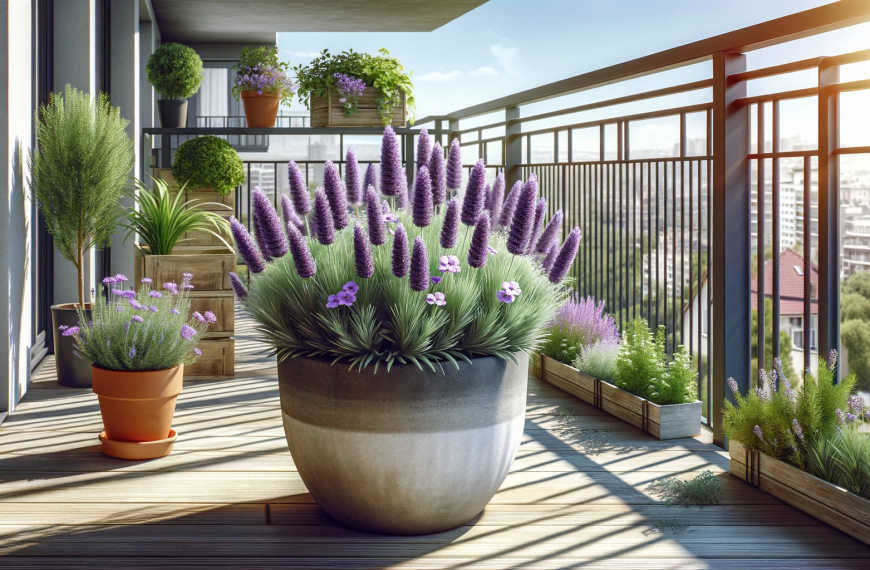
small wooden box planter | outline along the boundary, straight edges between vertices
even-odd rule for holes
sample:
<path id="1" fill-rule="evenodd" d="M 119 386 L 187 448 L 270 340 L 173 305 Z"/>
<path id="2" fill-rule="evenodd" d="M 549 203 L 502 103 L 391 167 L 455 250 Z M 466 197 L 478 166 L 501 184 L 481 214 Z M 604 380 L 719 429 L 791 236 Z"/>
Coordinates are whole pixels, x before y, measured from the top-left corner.
<path id="1" fill-rule="evenodd" d="M 224 196 L 213 190 L 207 189 L 193 189 L 184 191 L 182 200 L 186 203 L 195 200 L 198 205 L 197 208 L 208 211 L 212 211 L 225 219 L 229 226 L 229 218 L 234 215 L 235 201 L 235 190 Z M 222 246 L 221 240 L 209 233 L 196 231 L 186 233 L 180 245 L 184 247 L 193 246 Z M 173 201 L 177 195 L 178 184 L 170 168 L 154 168 L 154 178 L 167 182 L 171 190 L 176 190 L 171 193 Z M 232 236 L 228 234 L 223 237 L 228 243 L 233 244 Z"/>
<path id="2" fill-rule="evenodd" d="M 560 388 L 586 402 L 661 440 L 700 436 L 701 422 L 701 402 L 660 406 L 621 389 L 612 384 L 587 375 L 572 367 L 541 354 L 539 368 L 542 379 Z"/>
<path id="3" fill-rule="evenodd" d="M 146 246 L 135 243 L 136 252 L 135 281 L 137 288 L 144 276 L 153 279 L 156 287 L 160 287 L 162 283 L 173 281 L 178 283 L 183 272 L 193 273 L 195 289 L 189 292 L 192 311 L 212 311 L 218 319 L 216 323 L 210 326 L 207 334 L 197 345 L 203 353 L 194 364 L 186 367 L 184 373 L 185 378 L 230 378 L 234 376 L 234 296 L 227 272 L 235 270 L 236 254 L 224 246 L 177 246 L 171 255 L 151 255 Z"/>
<path id="4" fill-rule="evenodd" d="M 378 111 L 376 99 L 381 96 L 381 91 L 372 87 L 367 87 L 358 99 L 357 111 L 349 117 L 345 116 L 344 104 L 339 102 L 340 95 L 334 90 L 330 90 L 329 96 L 326 100 L 312 92 L 310 96 L 310 121 L 312 127 L 383 127 L 383 121 Z M 401 102 L 393 108 L 391 127 L 404 127 L 407 119 L 406 99 L 405 94 L 401 92 L 400 96 Z"/>
<path id="5" fill-rule="evenodd" d="M 865 543 L 870 545 L 870 502 L 859 496 L 843 488 L 818 478 L 789 464 L 746 447 L 732 440 L 729 444 L 730 461 L 729 466 L 730 474 L 752 485 L 778 499 Z"/>

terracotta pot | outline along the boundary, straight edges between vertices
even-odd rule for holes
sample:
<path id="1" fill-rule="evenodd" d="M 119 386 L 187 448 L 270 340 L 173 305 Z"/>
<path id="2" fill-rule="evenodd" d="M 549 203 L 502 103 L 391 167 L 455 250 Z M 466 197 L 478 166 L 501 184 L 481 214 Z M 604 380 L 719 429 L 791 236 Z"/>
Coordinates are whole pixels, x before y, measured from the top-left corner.
<path id="1" fill-rule="evenodd" d="M 93 381 L 93 390 L 98 396 L 106 438 L 118 442 L 148 442 L 166 439 L 169 435 L 176 405 L 177 396 L 182 391 L 183 373 L 183 363 L 170 369 L 151 371 L 137 371 L 133 372 L 109 370 L 93 365 L 92 369 Z"/>
<path id="2" fill-rule="evenodd" d="M 254 128 L 270 128 L 275 126 L 276 120 L 278 113 L 280 100 L 277 95 L 269 94 L 258 94 L 257 91 L 242 91 L 241 96 L 245 111 L 246 123 L 247 127 Z"/>
<path id="3" fill-rule="evenodd" d="M 58 382 L 61 386 L 73 388 L 91 388 L 91 362 L 73 354 L 74 346 L 74 338 L 70 336 L 64 336 L 58 327 L 63 326 L 70 327 L 79 326 L 78 314 L 76 310 L 77 302 L 51 306 L 54 348 L 56 371 Z M 90 317 L 90 303 L 85 303 L 85 314 Z"/>
<path id="4" fill-rule="evenodd" d="M 279 363 L 278 372 L 282 416 L 287 443 L 302 480 L 321 508 L 340 523 L 366 531 L 393 534 L 424 534 L 444 531 L 465 524 L 480 513 L 502 484 L 516 455 L 523 432 L 526 407 L 528 356 L 518 352 L 516 363 L 493 357 L 475 358 L 471 363 L 460 361 L 458 368 L 446 363 L 432 370 L 397 364 L 387 373 L 382 366 L 375 375 L 371 366 L 360 372 L 325 359 L 289 358 Z"/>

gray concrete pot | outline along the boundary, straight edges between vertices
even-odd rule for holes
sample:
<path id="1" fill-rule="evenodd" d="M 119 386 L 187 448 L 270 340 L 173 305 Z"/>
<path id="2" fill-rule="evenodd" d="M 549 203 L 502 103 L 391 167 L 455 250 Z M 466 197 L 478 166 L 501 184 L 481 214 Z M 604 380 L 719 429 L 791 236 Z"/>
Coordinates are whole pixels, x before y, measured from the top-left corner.
<path id="1" fill-rule="evenodd" d="M 58 382 L 61 386 L 73 388 L 92 388 L 91 362 L 79 357 L 74 354 L 74 340 L 72 336 L 64 336 L 58 327 L 62 326 L 71 327 L 80 325 L 76 308 L 76 304 L 69 303 L 51 306 L 53 337 L 56 371 Z M 90 319 L 90 303 L 86 303 L 85 315 Z"/>
<path id="2" fill-rule="evenodd" d="M 279 364 L 279 384 L 283 421 L 289 448 L 302 479 L 317 503 L 334 519 L 350 527 L 373 532 L 391 534 L 423 534 L 444 531 L 465 524 L 481 512 L 502 484 L 517 452 L 523 431 L 527 388 L 528 356 L 516 354 L 517 364 L 492 357 L 474 359 L 472 364 L 460 362 L 459 369 L 445 363 L 437 372 L 421 371 L 414 365 L 394 365 L 388 374 L 383 366 L 375 375 L 371 369 L 349 371 L 346 364 L 330 365 L 329 361 L 304 358 L 288 359 Z"/>

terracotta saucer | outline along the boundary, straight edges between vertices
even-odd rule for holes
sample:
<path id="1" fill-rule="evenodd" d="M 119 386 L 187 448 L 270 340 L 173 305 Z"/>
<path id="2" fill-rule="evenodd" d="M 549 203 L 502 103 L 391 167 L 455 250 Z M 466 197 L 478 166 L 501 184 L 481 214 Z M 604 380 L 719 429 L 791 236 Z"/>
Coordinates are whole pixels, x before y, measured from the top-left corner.
<path id="1" fill-rule="evenodd" d="M 138 460 L 153 459 L 166 456 L 172 451 L 174 442 L 177 438 L 177 431 L 170 428 L 169 437 L 159 440 L 144 442 L 138 442 L 116 441 L 107 439 L 105 430 L 99 434 L 99 438 L 102 444 L 102 452 L 108 456 L 121 459 L 134 460 Z"/>

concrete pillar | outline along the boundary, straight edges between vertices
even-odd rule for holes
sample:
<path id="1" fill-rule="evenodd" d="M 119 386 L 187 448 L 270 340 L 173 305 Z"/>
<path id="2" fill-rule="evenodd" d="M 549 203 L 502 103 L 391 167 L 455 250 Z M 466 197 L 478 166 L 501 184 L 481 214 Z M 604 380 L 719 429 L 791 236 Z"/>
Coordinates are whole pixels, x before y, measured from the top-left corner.
<path id="1" fill-rule="evenodd" d="M 31 291 L 32 287 L 31 244 L 32 205 L 27 198 L 26 159 L 28 149 L 32 144 L 31 123 L 33 115 L 33 50 L 31 2 L 0 0 L 0 156 L 0 248 L 0 324 L 0 422 L 4 418 L 27 389 L 32 338 Z"/>
<path id="2" fill-rule="evenodd" d="M 139 121 L 141 129 L 154 126 L 156 117 L 155 110 L 155 98 L 153 89 L 146 79 L 145 71 L 148 58 L 156 47 L 153 31 L 156 26 L 152 22 L 139 20 Z M 150 148 L 140 148 L 138 153 L 140 165 L 136 176 L 142 178 L 147 185 L 150 181 Z M 151 144 L 150 140 L 146 139 L 145 145 Z M 140 138 L 138 144 L 143 144 Z M 140 174 L 144 172 L 144 177 Z"/>

